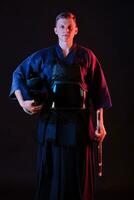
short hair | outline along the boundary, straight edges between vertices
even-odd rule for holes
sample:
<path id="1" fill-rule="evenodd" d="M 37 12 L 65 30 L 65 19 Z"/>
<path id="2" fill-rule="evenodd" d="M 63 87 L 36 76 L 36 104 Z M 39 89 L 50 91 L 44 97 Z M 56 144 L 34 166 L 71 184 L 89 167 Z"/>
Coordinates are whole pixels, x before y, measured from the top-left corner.
<path id="1" fill-rule="evenodd" d="M 76 17 L 74 13 L 70 12 L 63 12 L 57 15 L 55 20 L 55 24 L 57 24 L 57 21 L 62 18 L 72 18 L 76 24 L 77 25 Z"/>

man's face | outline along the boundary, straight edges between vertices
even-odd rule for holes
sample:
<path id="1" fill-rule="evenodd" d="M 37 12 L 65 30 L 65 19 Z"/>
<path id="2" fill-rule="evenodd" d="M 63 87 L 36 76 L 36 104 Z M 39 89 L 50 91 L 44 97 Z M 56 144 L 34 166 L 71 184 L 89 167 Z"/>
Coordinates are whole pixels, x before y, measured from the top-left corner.
<path id="1" fill-rule="evenodd" d="M 58 36 L 59 40 L 60 41 L 65 42 L 72 41 L 75 35 L 77 34 L 78 30 L 78 29 L 75 22 L 72 18 L 62 18 L 58 20 L 55 28 L 54 29 L 56 35 Z"/>

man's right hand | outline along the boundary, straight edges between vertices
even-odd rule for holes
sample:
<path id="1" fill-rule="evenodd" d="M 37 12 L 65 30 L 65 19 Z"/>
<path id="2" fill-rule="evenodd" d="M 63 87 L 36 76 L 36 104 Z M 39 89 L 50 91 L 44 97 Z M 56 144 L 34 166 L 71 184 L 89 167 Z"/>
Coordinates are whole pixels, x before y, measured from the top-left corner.
<path id="1" fill-rule="evenodd" d="M 40 112 L 43 106 L 43 104 L 39 105 L 36 104 L 35 100 L 24 100 L 22 94 L 20 90 L 19 89 L 15 91 L 15 95 L 18 100 L 18 101 L 20 105 L 23 109 L 23 110 L 29 114 L 36 114 Z"/>
<path id="2" fill-rule="evenodd" d="M 36 114 L 40 112 L 43 106 L 43 104 L 39 105 L 36 104 L 35 100 L 23 100 L 25 101 L 21 102 L 21 107 L 25 110 L 26 110 L 31 114 Z"/>

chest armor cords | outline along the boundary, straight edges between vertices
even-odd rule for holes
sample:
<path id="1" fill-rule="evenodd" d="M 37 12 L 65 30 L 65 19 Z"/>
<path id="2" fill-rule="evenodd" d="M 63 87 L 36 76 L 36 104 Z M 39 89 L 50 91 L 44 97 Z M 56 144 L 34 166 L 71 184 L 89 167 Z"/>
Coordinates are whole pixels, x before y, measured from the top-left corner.
<path id="1" fill-rule="evenodd" d="M 83 87 L 85 85 L 82 80 L 81 76 L 80 67 L 79 65 L 73 65 L 69 66 L 57 64 L 53 67 L 52 83 L 53 99 L 52 105 L 52 109 L 85 109 L 86 107 L 86 103 L 87 89 Z"/>

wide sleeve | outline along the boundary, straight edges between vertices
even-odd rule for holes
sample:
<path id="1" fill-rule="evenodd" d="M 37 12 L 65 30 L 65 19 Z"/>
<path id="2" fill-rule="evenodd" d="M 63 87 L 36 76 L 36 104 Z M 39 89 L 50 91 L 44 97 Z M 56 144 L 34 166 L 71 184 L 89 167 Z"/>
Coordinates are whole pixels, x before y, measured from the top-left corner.
<path id="1" fill-rule="evenodd" d="M 110 94 L 104 73 L 102 67 L 93 52 L 90 53 L 91 59 L 90 67 L 91 73 L 91 99 L 95 110 L 99 109 L 100 108 L 105 108 L 103 109 L 110 108 L 112 105 L 111 98 Z"/>
<path id="2" fill-rule="evenodd" d="M 29 94 L 29 92 L 26 82 L 27 78 L 31 77 L 30 76 L 31 71 L 35 70 L 35 69 L 38 65 L 38 63 L 36 63 L 35 64 L 33 57 L 35 56 L 31 55 L 18 65 L 17 68 L 13 71 L 12 78 L 11 87 L 9 97 L 13 99 L 16 99 L 14 92 L 17 90 L 20 90 L 25 101 L 26 100 L 30 100 L 31 98 Z M 36 62 L 39 60 L 37 59 L 36 59 Z"/>

